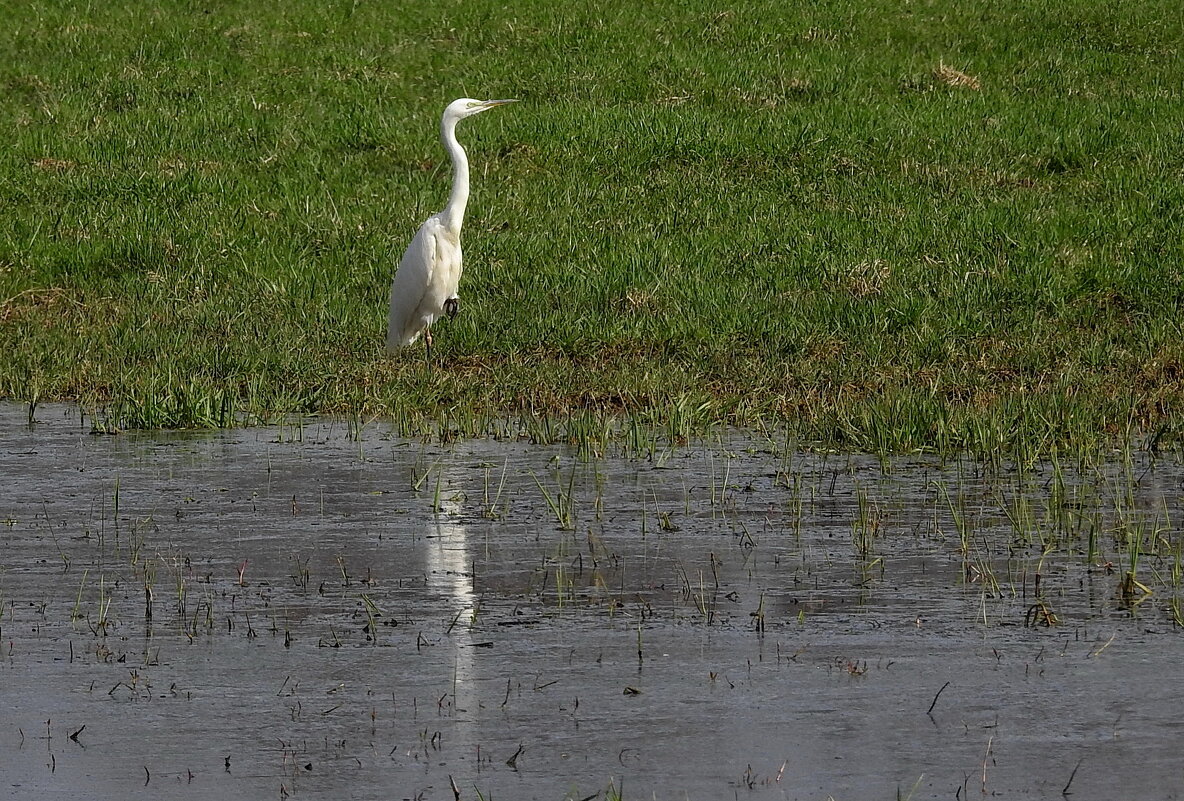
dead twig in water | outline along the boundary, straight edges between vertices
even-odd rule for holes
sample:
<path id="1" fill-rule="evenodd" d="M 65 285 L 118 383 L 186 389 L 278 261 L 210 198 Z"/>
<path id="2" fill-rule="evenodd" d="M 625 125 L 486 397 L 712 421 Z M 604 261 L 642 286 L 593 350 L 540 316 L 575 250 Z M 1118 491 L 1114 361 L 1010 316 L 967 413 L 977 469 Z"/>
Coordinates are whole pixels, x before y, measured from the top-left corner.
<path id="1" fill-rule="evenodd" d="M 521 743 L 518 747 L 518 749 L 512 757 L 505 762 L 512 769 L 517 770 L 516 764 L 517 758 L 524 752 L 524 747 Z"/>
<path id="2" fill-rule="evenodd" d="M 455 801 L 460 801 L 460 792 L 452 776 L 449 774 L 449 780 L 451 788 L 453 792 Z"/>
<path id="3" fill-rule="evenodd" d="M 1075 775 L 1083 761 L 1082 757 L 1078 762 L 1073 769 L 1067 782 L 1062 791 L 1062 796 L 1068 796 L 1072 794 L 1069 789 L 1075 777 Z"/>
<path id="4" fill-rule="evenodd" d="M 930 706 L 927 711 L 927 715 L 930 715 L 935 707 L 939 697 L 950 684 L 948 680 L 936 693 Z"/>
<path id="5" fill-rule="evenodd" d="M 1112 644 L 1116 637 L 1116 631 L 1105 644 L 1104 644 L 1095 651 L 1092 652 L 1089 656 L 1092 658 L 1098 656 Z"/>
<path id="6" fill-rule="evenodd" d="M 989 737 L 985 755 L 984 756 L 982 771 L 982 792 L 985 796 L 987 792 L 987 779 L 988 763 L 990 759 L 990 755 L 993 742 L 993 734 Z"/>

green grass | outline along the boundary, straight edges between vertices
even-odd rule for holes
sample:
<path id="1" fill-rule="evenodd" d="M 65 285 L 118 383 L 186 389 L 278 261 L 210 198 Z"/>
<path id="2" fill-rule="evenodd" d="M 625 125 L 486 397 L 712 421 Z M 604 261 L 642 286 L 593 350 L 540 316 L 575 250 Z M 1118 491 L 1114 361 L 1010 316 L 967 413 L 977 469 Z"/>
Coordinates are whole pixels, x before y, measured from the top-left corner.
<path id="1" fill-rule="evenodd" d="M 103 410 L 112 426 L 220 425 L 298 411 L 392 416 L 408 427 L 459 420 L 466 431 L 498 417 L 556 420 L 629 417 L 682 432 L 717 423 L 786 425 L 805 441 L 886 452 L 925 448 L 989 452 L 1175 441 L 1184 427 L 1184 75 L 1182 18 L 1173 2 L 902 2 L 742 3 L 725 12 L 698 1 L 622 9 L 596 4 L 442 2 L 403 12 L 391 3 L 112 2 L 89 7 L 0 1 L 0 127 L 0 396 L 22 400 L 74 399 Z M 436 135 L 442 106 L 456 96 L 522 98 L 460 127 L 474 167 L 460 318 L 436 327 L 438 368 L 426 370 L 420 349 L 389 360 L 381 354 L 387 287 L 400 254 L 420 221 L 445 203 L 451 173 Z"/>

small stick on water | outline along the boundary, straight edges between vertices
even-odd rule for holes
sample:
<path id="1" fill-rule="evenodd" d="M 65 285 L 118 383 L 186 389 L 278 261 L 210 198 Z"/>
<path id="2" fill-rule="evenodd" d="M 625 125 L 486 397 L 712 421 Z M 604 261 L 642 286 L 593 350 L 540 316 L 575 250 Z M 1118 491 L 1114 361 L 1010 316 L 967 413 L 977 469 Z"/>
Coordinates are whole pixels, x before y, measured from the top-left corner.
<path id="1" fill-rule="evenodd" d="M 451 788 L 454 796 L 455 801 L 460 801 L 460 792 L 452 776 L 449 774 L 449 779 Z"/>
<path id="2" fill-rule="evenodd" d="M 1068 796 L 1072 794 L 1069 789 L 1081 764 L 1082 764 L 1083 759 L 1079 759 L 1078 763 L 1075 766 L 1069 777 L 1068 781 L 1062 791 L 1062 796 Z"/>
<path id="3" fill-rule="evenodd" d="M 993 733 L 988 740 L 987 747 L 982 766 L 982 792 L 985 796 L 987 792 L 987 783 L 988 763 L 990 759 L 991 750 L 993 742 Z"/>
<path id="4" fill-rule="evenodd" d="M 516 764 L 517 759 L 524 750 L 524 746 L 521 743 L 518 747 L 518 749 L 512 757 L 506 761 L 505 765 L 506 764 L 513 769 L 517 771 Z"/>
<path id="5" fill-rule="evenodd" d="M 927 711 L 927 715 L 931 714 L 936 705 L 938 699 L 944 690 L 951 684 L 948 680 L 939 690 L 935 695 L 931 704 Z"/>

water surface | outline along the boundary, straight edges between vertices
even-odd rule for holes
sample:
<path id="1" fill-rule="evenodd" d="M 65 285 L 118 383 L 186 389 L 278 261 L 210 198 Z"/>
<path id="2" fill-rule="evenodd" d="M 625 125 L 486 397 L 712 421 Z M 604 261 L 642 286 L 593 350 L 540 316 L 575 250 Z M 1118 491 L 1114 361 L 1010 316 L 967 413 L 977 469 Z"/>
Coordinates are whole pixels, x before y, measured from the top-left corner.
<path id="1" fill-rule="evenodd" d="M 1179 670 L 1180 464 L 1116 458 L 1113 465 L 991 469 L 965 462 L 809 455 L 737 433 L 641 455 L 596 456 L 519 441 L 422 442 L 328 420 L 236 431 L 98 435 L 72 407 L 41 407 L 32 426 L 22 406 L 0 406 L 0 795 L 11 798 L 454 799 L 453 781 L 463 799 L 758 799 L 1032 797 L 1173 798 L 1184 777 Z"/>

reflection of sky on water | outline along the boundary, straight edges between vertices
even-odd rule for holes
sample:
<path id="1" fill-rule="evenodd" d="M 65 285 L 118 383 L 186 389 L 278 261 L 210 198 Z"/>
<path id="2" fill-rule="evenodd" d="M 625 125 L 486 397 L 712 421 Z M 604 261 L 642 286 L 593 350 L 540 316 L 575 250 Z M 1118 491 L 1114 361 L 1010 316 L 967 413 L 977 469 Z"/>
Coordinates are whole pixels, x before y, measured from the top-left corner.
<path id="1" fill-rule="evenodd" d="M 1075 799 L 1150 796 L 1177 778 L 1180 690 L 1169 680 L 1184 653 L 1169 618 L 1173 591 L 1161 581 L 1132 614 L 1117 597 L 1120 525 L 1142 526 L 1178 546 L 1178 528 L 1162 525 L 1164 509 L 1179 508 L 1182 470 L 1175 463 L 999 474 L 956 462 L 898 461 L 885 473 L 873 459 L 781 453 L 742 439 L 646 459 L 582 459 L 563 449 L 487 440 L 430 446 L 369 429 L 358 442 L 338 423 L 239 431 L 91 436 L 68 411 L 49 406 L 32 432 L 23 425 L 24 409 L 0 408 L 0 797 L 257 798 L 291 793 L 293 798 L 451 798 L 450 776 L 467 797 L 582 798 L 624 778 L 626 797 L 882 797 L 919 783 L 914 799 L 977 791 L 989 742 L 988 793 L 1058 795 L 1076 764 Z M 562 530 L 539 485 L 554 497 L 570 491 L 575 525 Z M 1023 622 L 1038 600 L 1057 615 L 1059 626 L 1026 628 Z M 1170 551 L 1144 562 L 1143 581 L 1171 575 Z M 151 637 L 144 619 L 145 564 L 155 571 Z M 860 529 L 873 532 L 866 555 L 854 546 Z M 1095 557 L 1086 558 L 1090 529 L 1102 532 Z M 95 628 L 104 603 L 109 619 L 106 637 Z M 1069 543 L 1044 553 L 1050 531 Z M 947 680 L 931 718 L 924 713 Z"/>

